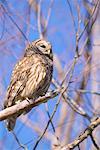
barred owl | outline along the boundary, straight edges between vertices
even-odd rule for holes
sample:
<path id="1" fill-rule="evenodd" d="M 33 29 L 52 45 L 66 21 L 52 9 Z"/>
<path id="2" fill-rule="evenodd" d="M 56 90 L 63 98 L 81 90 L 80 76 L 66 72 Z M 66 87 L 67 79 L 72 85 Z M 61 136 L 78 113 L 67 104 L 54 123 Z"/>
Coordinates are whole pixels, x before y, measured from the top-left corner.
<path id="1" fill-rule="evenodd" d="M 6 97 L 4 103 L 4 108 L 7 108 L 11 106 L 28 98 L 28 99 L 32 99 L 34 100 L 40 96 L 44 96 L 47 91 L 50 85 L 51 79 L 52 79 L 53 67 L 53 59 L 52 48 L 50 43 L 42 39 L 37 39 L 39 40 L 34 41 L 26 47 L 25 53 L 23 58 L 16 64 L 14 70 L 13 70 L 10 84 L 7 90 Z M 8 118 L 6 121 L 6 126 L 9 131 L 13 130 L 14 129 L 17 117 L 21 115 L 21 114 L 18 113 L 13 116 Z"/>

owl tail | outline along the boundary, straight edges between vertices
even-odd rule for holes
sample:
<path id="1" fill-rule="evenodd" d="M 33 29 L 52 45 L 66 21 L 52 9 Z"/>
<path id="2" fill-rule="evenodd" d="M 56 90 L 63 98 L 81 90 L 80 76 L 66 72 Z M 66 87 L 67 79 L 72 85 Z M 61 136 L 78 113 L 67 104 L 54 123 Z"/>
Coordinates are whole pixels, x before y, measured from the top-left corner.
<path id="1" fill-rule="evenodd" d="M 12 131 L 14 129 L 16 122 L 17 116 L 12 116 L 14 117 L 10 117 L 10 118 L 6 120 L 6 126 L 8 130 L 8 131 Z"/>

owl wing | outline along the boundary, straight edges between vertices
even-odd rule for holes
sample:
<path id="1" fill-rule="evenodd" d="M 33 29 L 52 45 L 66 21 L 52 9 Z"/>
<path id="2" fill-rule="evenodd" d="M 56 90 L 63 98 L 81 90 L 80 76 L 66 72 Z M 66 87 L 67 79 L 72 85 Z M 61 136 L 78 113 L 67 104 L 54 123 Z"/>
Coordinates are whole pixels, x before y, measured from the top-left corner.
<path id="1" fill-rule="evenodd" d="M 45 64 L 42 58 L 37 55 L 34 55 L 30 57 L 25 57 L 20 61 L 17 63 L 12 74 L 10 85 L 8 88 L 4 105 L 5 108 L 14 105 L 18 100 L 22 100 L 26 98 L 27 97 L 32 97 L 33 94 L 33 97 L 35 92 L 42 84 L 43 86 L 44 79 L 46 76 L 46 69 Z"/>

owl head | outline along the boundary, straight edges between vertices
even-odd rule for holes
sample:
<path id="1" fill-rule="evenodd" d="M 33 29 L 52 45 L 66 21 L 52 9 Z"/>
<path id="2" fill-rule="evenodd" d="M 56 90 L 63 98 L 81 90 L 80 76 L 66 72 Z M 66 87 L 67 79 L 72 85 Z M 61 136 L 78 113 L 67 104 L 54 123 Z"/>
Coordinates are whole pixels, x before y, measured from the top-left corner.
<path id="1" fill-rule="evenodd" d="M 33 52 L 42 54 L 50 58 L 51 59 L 53 59 L 52 48 L 51 44 L 43 39 L 39 39 L 32 42 L 32 43 L 27 46 L 26 50 L 27 52 L 30 51 L 32 52 L 33 50 Z"/>

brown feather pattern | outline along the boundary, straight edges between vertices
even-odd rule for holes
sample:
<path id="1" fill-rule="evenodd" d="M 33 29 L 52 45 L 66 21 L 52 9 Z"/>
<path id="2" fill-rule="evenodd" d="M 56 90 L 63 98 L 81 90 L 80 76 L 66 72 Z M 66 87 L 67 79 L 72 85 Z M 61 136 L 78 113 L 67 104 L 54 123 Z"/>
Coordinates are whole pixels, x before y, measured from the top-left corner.
<path id="1" fill-rule="evenodd" d="M 14 69 L 12 73 L 11 81 L 7 91 L 5 100 L 4 104 L 4 108 L 10 107 L 18 102 L 25 100 L 26 98 L 35 100 L 37 98 L 40 96 L 45 95 L 50 85 L 51 79 L 52 79 L 53 67 L 53 57 L 52 53 L 51 44 L 45 41 L 45 40 L 40 39 L 33 42 L 26 47 L 26 49 L 24 57 L 16 64 Z M 9 131 L 13 130 L 16 122 L 17 117 L 21 115 L 22 114 L 16 114 L 16 115 L 6 120 L 6 125 Z"/>

